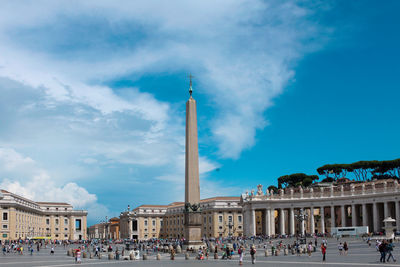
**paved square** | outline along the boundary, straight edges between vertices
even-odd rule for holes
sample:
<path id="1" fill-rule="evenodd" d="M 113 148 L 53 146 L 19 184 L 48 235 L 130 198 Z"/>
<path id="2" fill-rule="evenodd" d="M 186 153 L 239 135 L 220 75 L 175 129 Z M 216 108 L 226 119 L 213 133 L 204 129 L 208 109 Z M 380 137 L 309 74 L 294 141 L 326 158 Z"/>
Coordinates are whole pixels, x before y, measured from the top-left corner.
<path id="1" fill-rule="evenodd" d="M 397 262 L 392 262 L 383 264 L 379 262 L 380 254 L 376 251 L 374 241 L 369 248 L 366 243 L 359 239 L 345 239 L 349 245 L 349 252 L 347 256 L 339 255 L 337 247 L 338 243 L 335 239 L 328 239 L 327 261 L 322 263 L 321 251 L 314 252 L 311 257 L 304 254 L 300 256 L 290 254 L 286 256 L 273 256 L 265 257 L 263 248 L 258 248 L 256 266 L 275 266 L 279 267 L 292 266 L 300 267 L 321 266 L 400 266 Z M 151 253 L 148 260 L 127 261 L 122 260 L 118 261 L 114 260 L 107 260 L 105 253 L 102 259 L 81 259 L 84 261 L 78 266 L 150 266 L 189 266 L 193 267 L 202 266 L 238 266 L 238 256 L 234 255 L 233 259 L 229 260 L 216 260 L 210 255 L 209 260 L 200 261 L 194 259 L 195 254 L 191 254 L 190 260 L 185 260 L 183 254 L 177 255 L 175 260 L 171 261 L 168 254 L 162 254 L 162 259 L 158 261 L 155 253 Z M 57 247 L 55 251 L 55 255 L 50 255 L 50 249 L 41 249 L 40 252 L 34 252 L 32 257 L 28 252 L 24 255 L 19 255 L 12 253 L 5 255 L 0 255 L 0 267 L 29 267 L 27 266 L 48 267 L 77 266 L 73 257 L 67 256 L 67 250 L 62 247 Z M 400 244 L 396 241 L 393 255 L 397 258 L 400 257 L 399 252 L 399 248 Z M 244 266 L 252 266 L 248 253 L 245 257 Z M 284 244 L 293 242 L 287 240 L 283 240 Z M 28 251 L 25 247 L 24 251 Z"/>

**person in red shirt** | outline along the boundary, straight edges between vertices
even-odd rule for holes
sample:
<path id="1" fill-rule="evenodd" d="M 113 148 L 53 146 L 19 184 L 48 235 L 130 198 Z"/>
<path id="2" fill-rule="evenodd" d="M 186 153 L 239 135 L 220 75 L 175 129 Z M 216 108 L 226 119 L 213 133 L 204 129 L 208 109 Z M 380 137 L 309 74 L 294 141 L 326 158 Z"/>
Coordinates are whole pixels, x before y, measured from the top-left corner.
<path id="1" fill-rule="evenodd" d="M 322 261 L 325 261 L 326 259 L 326 248 L 324 244 L 321 244 L 321 250 L 323 257 Z"/>

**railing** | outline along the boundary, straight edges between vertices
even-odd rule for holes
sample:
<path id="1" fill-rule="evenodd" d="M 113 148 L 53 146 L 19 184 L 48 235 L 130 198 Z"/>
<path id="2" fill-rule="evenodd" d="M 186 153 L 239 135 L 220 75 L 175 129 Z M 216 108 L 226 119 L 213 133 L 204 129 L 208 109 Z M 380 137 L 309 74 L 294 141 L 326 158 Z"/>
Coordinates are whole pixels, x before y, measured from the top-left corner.
<path id="1" fill-rule="evenodd" d="M 318 198 L 341 197 L 365 195 L 385 193 L 393 193 L 400 192 L 400 186 L 396 179 L 395 180 L 383 181 L 348 184 L 324 187 L 320 187 L 302 188 L 303 187 L 280 189 L 277 194 L 272 192 L 262 192 L 262 186 L 259 184 L 257 192 L 255 195 L 254 190 L 249 196 L 247 193 L 242 195 L 243 201 L 250 200 L 282 199 L 309 199 Z"/>

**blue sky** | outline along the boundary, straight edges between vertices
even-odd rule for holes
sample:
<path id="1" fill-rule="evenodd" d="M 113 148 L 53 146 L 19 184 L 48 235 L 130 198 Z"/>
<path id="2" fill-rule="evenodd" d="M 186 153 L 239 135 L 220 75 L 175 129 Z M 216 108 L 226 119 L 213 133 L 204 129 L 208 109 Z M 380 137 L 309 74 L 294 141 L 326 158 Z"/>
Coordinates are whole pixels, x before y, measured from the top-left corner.
<path id="1" fill-rule="evenodd" d="M 327 163 L 344 163 L 362 160 L 380 160 L 398 158 L 400 149 L 399 132 L 400 67 L 398 1 L 243 1 L 177 1 L 173 2 L 125 1 L 3 1 L 0 5 L 0 148 L 0 187 L 36 200 L 68 201 L 78 208 L 89 209 L 89 224 L 111 216 L 115 216 L 129 204 L 133 207 L 142 204 L 163 204 L 183 200 L 184 176 L 184 137 L 185 103 L 188 97 L 188 73 L 194 74 L 194 96 L 198 102 L 199 143 L 202 198 L 220 195 L 237 195 L 260 184 L 266 185 L 275 184 L 278 176 L 298 172 L 316 174 L 316 168 Z"/>

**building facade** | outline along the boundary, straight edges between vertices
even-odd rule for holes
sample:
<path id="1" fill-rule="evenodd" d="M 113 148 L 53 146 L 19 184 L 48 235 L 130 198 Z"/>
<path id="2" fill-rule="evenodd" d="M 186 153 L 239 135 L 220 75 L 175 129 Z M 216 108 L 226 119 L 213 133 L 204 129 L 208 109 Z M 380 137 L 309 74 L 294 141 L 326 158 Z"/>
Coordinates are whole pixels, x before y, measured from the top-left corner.
<path id="1" fill-rule="evenodd" d="M 87 211 L 73 209 L 72 205 L 67 203 L 49 202 L 36 202 L 1 189 L 0 198 L 0 206 L 1 214 L 0 219 L 1 230 L 0 239 L 5 240 L 11 240 L 31 238 L 44 237 L 61 240 L 79 240 L 87 238 Z"/>
<path id="2" fill-rule="evenodd" d="M 389 179 L 361 183 L 357 182 L 349 182 L 338 184 L 320 185 L 304 189 L 300 187 L 281 189 L 277 195 L 272 192 L 263 192 L 261 184 L 257 189 L 257 193 L 253 190 L 250 195 L 246 193 L 241 196 L 241 202 L 243 210 L 245 228 L 244 232 L 245 236 L 264 235 L 282 235 L 304 233 L 326 233 L 331 232 L 331 227 L 364 226 L 368 226 L 370 232 L 383 232 L 383 218 L 391 217 L 396 220 L 397 230 L 400 231 L 400 212 L 399 208 L 400 194 L 400 188 L 397 180 Z M 301 209 L 307 214 L 305 222 L 295 220 Z"/>
<path id="3" fill-rule="evenodd" d="M 121 238 L 144 240 L 152 238 L 184 238 L 184 202 L 175 202 L 168 205 L 143 205 L 131 211 L 126 211 L 120 214 L 120 226 Z M 243 234 L 243 221 L 242 210 L 239 197 L 216 197 L 201 200 L 200 205 L 202 220 L 202 237 L 212 238 L 217 237 L 240 236 Z"/>

